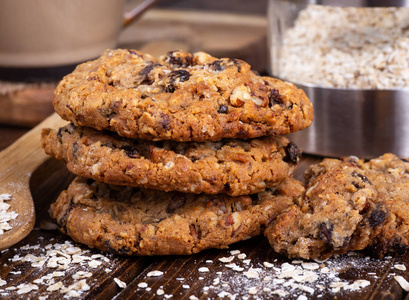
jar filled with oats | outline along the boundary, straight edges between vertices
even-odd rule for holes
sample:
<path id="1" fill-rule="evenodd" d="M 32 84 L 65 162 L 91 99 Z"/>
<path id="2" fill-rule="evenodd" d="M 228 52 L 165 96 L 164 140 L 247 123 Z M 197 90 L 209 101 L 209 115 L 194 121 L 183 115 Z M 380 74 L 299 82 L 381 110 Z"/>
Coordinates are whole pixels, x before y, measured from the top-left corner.
<path id="1" fill-rule="evenodd" d="M 409 1 L 393 0 L 270 0 L 268 9 L 269 27 L 270 67 L 271 75 L 293 83 L 304 89 L 314 105 L 314 121 L 311 127 L 293 138 L 308 153 L 332 156 L 357 155 L 370 158 L 388 152 L 393 152 L 402 156 L 409 156 L 409 67 Z"/>

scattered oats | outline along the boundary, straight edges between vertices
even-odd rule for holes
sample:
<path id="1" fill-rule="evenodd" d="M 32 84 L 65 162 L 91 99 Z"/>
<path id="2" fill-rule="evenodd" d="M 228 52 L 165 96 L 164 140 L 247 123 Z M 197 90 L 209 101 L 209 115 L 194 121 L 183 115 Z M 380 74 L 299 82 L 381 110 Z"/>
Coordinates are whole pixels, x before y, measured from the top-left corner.
<path id="1" fill-rule="evenodd" d="M 164 297 L 166 299 L 172 298 L 174 296 L 172 295 L 165 294 Z"/>
<path id="2" fill-rule="evenodd" d="M 284 297 L 288 295 L 289 293 L 281 289 L 276 289 L 278 290 L 274 290 L 270 293 L 276 295 L 277 295 L 281 297 Z"/>
<path id="3" fill-rule="evenodd" d="M 308 263 L 302 262 L 301 264 L 304 269 L 310 270 L 314 270 L 319 269 L 319 264 L 315 263 Z"/>
<path id="4" fill-rule="evenodd" d="M 188 298 L 191 300 L 199 300 L 199 298 L 195 297 L 197 296 L 192 295 Z"/>
<path id="5" fill-rule="evenodd" d="M 259 278 L 259 275 L 260 269 L 256 268 L 252 268 L 252 267 L 247 271 L 243 272 L 244 275 L 248 278 Z"/>
<path id="6" fill-rule="evenodd" d="M 127 286 L 127 284 L 121 280 L 117 278 L 114 278 L 114 280 L 119 287 L 122 288 L 126 288 Z"/>
<path id="7" fill-rule="evenodd" d="M 162 276 L 164 273 L 163 272 L 158 270 L 156 270 L 148 272 L 146 276 L 151 277 L 155 277 Z"/>
<path id="8" fill-rule="evenodd" d="M 159 288 L 156 292 L 157 295 L 164 295 L 165 293 L 163 289 L 161 288 Z"/>
<path id="9" fill-rule="evenodd" d="M 234 257 L 235 256 L 231 256 L 229 257 L 225 257 L 219 258 L 219 262 L 220 261 L 224 263 L 228 263 L 233 261 Z"/>
<path id="10" fill-rule="evenodd" d="M 299 300 L 308 300 L 308 299 L 305 295 L 301 295 L 296 299 Z"/>
<path id="11" fill-rule="evenodd" d="M 251 287 L 247 289 L 248 293 L 252 295 L 256 294 L 258 291 L 257 287 Z"/>
<path id="12" fill-rule="evenodd" d="M 209 272 L 209 269 L 206 267 L 201 267 L 197 270 L 202 273 L 207 272 Z"/>
<path id="13" fill-rule="evenodd" d="M 298 288 L 303 291 L 305 291 L 311 294 L 314 294 L 314 289 L 310 287 L 303 285 L 298 285 Z"/>
<path id="14" fill-rule="evenodd" d="M 79 271 L 75 273 L 72 277 L 73 279 L 77 280 L 79 279 L 88 278 L 92 276 L 92 273 L 90 272 L 83 271 Z"/>
<path id="15" fill-rule="evenodd" d="M 6 285 L 7 283 L 5 280 L 1 279 L 0 280 L 0 286 Z"/>
<path id="16" fill-rule="evenodd" d="M 240 254 L 240 250 L 231 250 L 230 253 L 231 255 L 235 255 Z"/>
<path id="17" fill-rule="evenodd" d="M 327 267 L 323 267 L 320 271 L 322 272 L 320 273 L 329 273 L 330 271 L 331 270 Z"/>
<path id="18" fill-rule="evenodd" d="M 402 271 L 406 271 L 406 266 L 402 264 L 396 264 L 395 263 L 394 268 Z"/>
<path id="19" fill-rule="evenodd" d="M 402 289 L 406 291 L 407 292 L 409 292 L 409 282 L 404 278 L 403 277 L 398 275 L 399 276 L 394 276 L 394 279 L 398 282 Z"/>
<path id="20" fill-rule="evenodd" d="M 186 279 L 184 278 L 176 278 L 176 280 L 183 281 Z"/>
<path id="21" fill-rule="evenodd" d="M 237 256 L 237 257 L 242 260 L 246 258 L 247 257 L 246 254 L 242 253 Z"/>
<path id="22" fill-rule="evenodd" d="M 274 266 L 275 265 L 271 263 L 264 261 L 266 262 L 263 262 L 264 267 L 269 268 L 273 268 Z"/>
<path id="23" fill-rule="evenodd" d="M 25 294 L 31 292 L 33 290 L 37 290 L 39 289 L 38 285 L 28 283 L 25 283 L 21 284 L 16 287 L 17 289 L 17 294 Z M 8 287 L 7 289 L 9 289 Z"/>
<path id="24" fill-rule="evenodd" d="M 200 277 L 197 279 L 201 280 L 204 280 L 204 277 Z"/>
<path id="25" fill-rule="evenodd" d="M 20 271 L 10 271 L 10 274 L 17 275 L 23 273 Z"/>
<path id="26" fill-rule="evenodd" d="M 148 292 L 152 290 L 152 288 L 151 287 L 147 287 L 146 290 L 147 292 L 148 290 Z"/>
<path id="27" fill-rule="evenodd" d="M 106 269 L 104 270 L 107 274 L 108 273 L 112 272 L 112 270 L 108 268 L 104 268 Z"/>
<path id="28" fill-rule="evenodd" d="M 306 263 L 304 261 L 300 260 L 294 260 L 290 263 L 295 264 L 301 264 Z"/>
<path id="29" fill-rule="evenodd" d="M 370 281 L 366 280 L 357 280 L 352 283 L 352 284 L 344 286 L 344 289 L 347 290 L 358 290 L 365 287 L 370 285 Z"/>
<path id="30" fill-rule="evenodd" d="M 63 287 L 63 283 L 62 282 L 58 282 L 54 284 L 49 286 L 46 290 L 50 292 L 58 290 L 62 287 Z"/>
<path id="31" fill-rule="evenodd" d="M 140 282 L 139 284 L 138 282 L 138 287 L 141 288 L 147 288 L 148 286 L 149 285 L 145 282 Z"/>
<path id="32" fill-rule="evenodd" d="M 190 286 L 188 285 L 182 285 L 182 288 L 185 289 L 190 289 Z"/>
<path id="33" fill-rule="evenodd" d="M 218 275 L 222 275 L 224 273 L 220 271 L 219 271 L 215 273 Z"/>
<path id="34" fill-rule="evenodd" d="M 219 278 L 215 278 L 213 281 L 213 285 L 219 285 L 220 283 L 220 279 Z"/>
<path id="35" fill-rule="evenodd" d="M 95 268 L 99 267 L 102 263 L 101 261 L 93 260 L 92 260 L 88 262 L 88 264 L 91 268 Z"/>
<path id="36" fill-rule="evenodd" d="M 206 260 L 206 263 L 211 264 L 214 262 L 211 260 Z"/>
<path id="37" fill-rule="evenodd" d="M 248 265 L 252 262 L 251 261 L 250 259 L 246 259 L 242 261 L 244 262 L 243 263 Z"/>
<path id="38" fill-rule="evenodd" d="M 230 263 L 232 264 L 226 264 L 225 266 L 228 268 L 230 268 L 235 271 L 240 272 L 244 271 L 244 268 L 239 266 L 236 264 L 234 263 Z"/>
<path id="39" fill-rule="evenodd" d="M 268 293 L 272 291 L 270 288 L 266 287 L 264 287 L 263 289 L 263 293 L 264 292 Z"/>

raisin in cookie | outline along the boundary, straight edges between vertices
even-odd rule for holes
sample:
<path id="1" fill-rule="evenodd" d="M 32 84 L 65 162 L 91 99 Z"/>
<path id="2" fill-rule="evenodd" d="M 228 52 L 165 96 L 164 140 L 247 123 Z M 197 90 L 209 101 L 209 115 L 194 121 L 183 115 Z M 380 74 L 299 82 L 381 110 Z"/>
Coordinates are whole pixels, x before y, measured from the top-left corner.
<path id="1" fill-rule="evenodd" d="M 80 127 L 70 124 L 57 130 L 44 129 L 42 133 L 42 142 L 46 153 L 64 161 L 71 172 L 77 175 L 111 184 L 141 187 L 169 191 L 173 190 L 192 193 L 206 193 L 210 194 L 225 193 L 233 196 L 256 193 L 277 185 L 286 177 L 291 176 L 301 155 L 299 148 L 285 137 L 265 137 L 249 140 L 226 140 L 202 143 L 194 142 L 152 141 L 122 138 L 113 133 L 99 131 L 85 127 Z"/>
<path id="2" fill-rule="evenodd" d="M 324 259 L 333 255 L 366 248 L 381 231 L 389 216 L 389 212 L 377 187 L 368 176 L 367 172 L 359 167 L 355 159 L 349 158 L 344 160 L 326 159 L 321 163 L 310 167 L 305 174 L 306 190 L 301 197 L 297 199 L 296 203 L 283 213 L 266 229 L 265 234 L 275 251 L 291 257 L 300 257 L 306 259 Z"/>
<path id="3" fill-rule="evenodd" d="M 81 64 L 70 74 L 64 77 L 55 90 L 53 103 L 56 111 L 63 119 L 70 121 L 77 125 L 92 127 L 98 130 L 107 130 L 114 131 L 124 137 L 155 140 L 196 141 L 215 141 L 225 138 L 252 138 L 268 135 L 282 135 L 304 129 L 311 124 L 313 117 L 312 105 L 302 90 L 298 89 L 292 84 L 275 79 L 256 75 L 245 62 L 235 59 L 218 59 L 203 52 L 191 53 L 180 51 L 170 52 L 158 59 L 131 49 L 106 50 L 98 59 Z"/>
<path id="4" fill-rule="evenodd" d="M 88 179 L 77 177 L 51 206 L 50 211 L 52 217 L 58 225 L 60 230 L 70 236 L 76 241 L 101 250 L 126 255 L 179 255 L 196 253 L 207 248 L 227 248 L 229 244 L 261 234 L 269 220 L 293 203 L 294 198 L 302 192 L 303 186 L 301 182 L 291 178 L 286 179 L 276 188 L 252 195 L 232 197 L 225 194 L 213 195 L 199 195 L 174 192 L 166 192 L 136 188 L 109 185 Z"/>

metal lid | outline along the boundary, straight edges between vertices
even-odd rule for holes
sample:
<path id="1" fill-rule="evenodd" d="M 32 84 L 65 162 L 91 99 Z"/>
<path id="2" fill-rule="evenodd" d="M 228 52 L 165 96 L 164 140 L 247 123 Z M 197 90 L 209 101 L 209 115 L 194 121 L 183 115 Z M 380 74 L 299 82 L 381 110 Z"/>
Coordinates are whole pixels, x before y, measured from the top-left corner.
<path id="1" fill-rule="evenodd" d="M 290 0 L 298 4 L 307 4 L 326 5 L 330 6 L 353 7 L 409 7 L 409 0 Z"/>

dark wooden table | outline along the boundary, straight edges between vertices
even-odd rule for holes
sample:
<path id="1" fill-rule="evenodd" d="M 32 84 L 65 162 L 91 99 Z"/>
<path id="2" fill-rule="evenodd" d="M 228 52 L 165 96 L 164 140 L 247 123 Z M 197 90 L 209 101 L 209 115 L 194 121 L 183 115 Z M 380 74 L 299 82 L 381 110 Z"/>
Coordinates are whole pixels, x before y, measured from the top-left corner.
<path id="1" fill-rule="evenodd" d="M 35 229 L 20 243 L 0 253 L 0 299 L 61 299 L 65 298 L 96 299 L 197 299 L 302 299 L 301 294 L 308 299 L 409 299 L 395 279 L 394 275 L 409 279 L 408 275 L 403 266 L 409 267 L 409 255 L 381 259 L 370 258 L 367 253 L 356 253 L 340 256 L 319 264 L 303 264 L 299 261 L 289 260 L 275 253 L 262 236 L 234 244 L 228 249 L 212 249 L 190 256 L 136 257 L 124 257 L 100 252 L 75 243 L 52 227 L 48 214 L 49 205 L 69 183 L 73 177 L 60 162 L 50 158 L 32 174 L 30 186 L 35 203 L 37 216 Z M 253 67 L 262 72 L 267 67 L 266 34 L 266 20 L 242 15 L 227 16 L 223 14 L 215 18 L 201 17 L 196 13 L 191 14 L 185 11 L 154 11 L 120 34 L 120 46 L 124 47 L 157 51 L 163 53 L 171 48 L 182 47 L 192 51 L 205 50 L 215 55 L 240 58 L 250 62 Z M 0 150 L 5 148 L 31 128 L 7 125 L 0 125 Z M 199 1 L 210 10 L 220 7 L 223 2 L 225 8 L 248 6 L 250 1 Z M 320 157 L 304 155 L 294 175 L 300 179 L 307 166 L 320 160 Z M 265 0 L 257 0 L 254 5 L 251 1 L 252 13 L 265 12 Z M 179 9 L 193 1 L 167 1 Z M 152 271 L 160 271 L 160 276 L 150 276 Z M 15 99 L 11 96 L 9 100 L 12 105 Z M 51 104 L 48 99 L 44 105 Z"/>
<path id="2" fill-rule="evenodd" d="M 367 253 L 356 253 L 340 256 L 321 263 L 318 270 L 313 269 L 318 265 L 302 265 L 300 261 L 289 260 L 275 253 L 271 248 L 265 238 L 261 236 L 231 245 L 229 249 L 212 249 L 190 256 L 137 257 L 124 257 L 100 252 L 75 243 L 55 229 L 50 229 L 48 210 L 49 205 L 68 184 L 73 177 L 60 162 L 50 158 L 33 173 L 30 185 L 35 203 L 37 217 L 35 229 L 23 241 L 1 253 L 0 262 L 0 287 L 0 299 L 61 299 L 65 297 L 84 299 L 156 299 L 230 299 L 230 296 L 236 299 L 298 299 L 299 295 L 304 295 L 309 299 L 405 299 L 409 299 L 394 278 L 395 274 L 408 279 L 407 273 L 401 266 L 409 267 L 408 255 L 383 259 L 370 258 Z M 10 144 L 29 129 L 4 125 L 0 127 L 1 149 Z M 282 276 L 285 266 L 298 266 L 301 270 L 298 275 L 308 275 L 317 277 L 311 282 L 305 279 L 297 283 L 296 276 Z M 307 166 L 322 159 L 318 157 L 305 155 L 296 171 L 296 177 L 302 179 L 302 173 Z M 365 280 L 357 290 L 350 290 L 355 280 Z M 72 246 L 70 250 L 58 249 L 65 243 Z M 81 262 L 76 262 L 75 253 L 83 255 Z M 162 271 L 161 276 L 150 276 L 152 271 Z M 83 282 L 82 288 L 77 286 L 73 288 L 72 284 Z M 347 286 L 338 290 L 336 287 L 343 284 Z M 52 260 L 57 258 L 63 259 L 56 263 Z M 329 268 L 329 272 L 324 272 L 324 266 Z M 92 261 L 96 265 L 92 267 L 88 263 Z M 286 296 L 280 296 L 280 289 Z"/>

